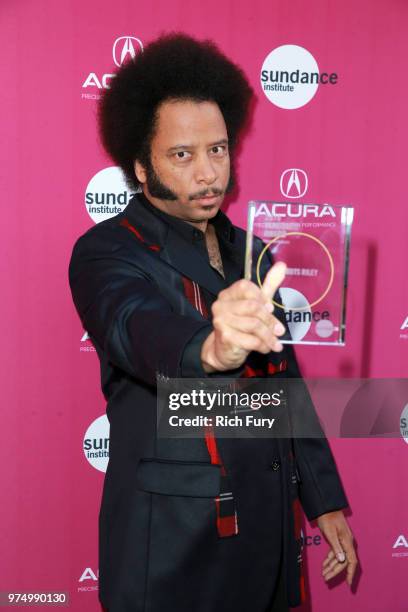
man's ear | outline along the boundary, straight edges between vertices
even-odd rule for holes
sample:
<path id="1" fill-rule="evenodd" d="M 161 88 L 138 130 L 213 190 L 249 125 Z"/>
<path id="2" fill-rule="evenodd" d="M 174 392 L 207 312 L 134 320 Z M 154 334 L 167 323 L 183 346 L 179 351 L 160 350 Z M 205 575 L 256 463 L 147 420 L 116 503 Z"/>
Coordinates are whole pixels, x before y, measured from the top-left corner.
<path id="1" fill-rule="evenodd" d="M 142 184 L 146 183 L 147 178 L 146 173 L 146 171 L 143 165 L 137 160 L 134 162 L 134 166 L 135 174 L 139 182 Z"/>

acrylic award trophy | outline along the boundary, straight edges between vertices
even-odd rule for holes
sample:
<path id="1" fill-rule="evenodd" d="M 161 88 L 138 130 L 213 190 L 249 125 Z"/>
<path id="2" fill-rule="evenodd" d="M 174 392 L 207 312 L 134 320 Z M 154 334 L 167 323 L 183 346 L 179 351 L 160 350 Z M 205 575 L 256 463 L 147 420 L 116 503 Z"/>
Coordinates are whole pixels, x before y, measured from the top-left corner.
<path id="1" fill-rule="evenodd" d="M 353 208 L 348 206 L 322 205 L 265 201 L 250 201 L 248 208 L 248 219 L 245 270 L 245 277 L 262 286 L 262 275 L 272 266 L 269 253 L 274 261 L 283 261 L 287 264 L 286 276 L 279 289 L 279 298 L 274 299 L 275 309 L 283 309 L 289 333 L 280 338 L 281 343 L 323 345 L 345 345 L 347 282 L 351 231 L 353 216 Z M 254 240 L 254 235 L 262 240 L 264 245 Z"/>

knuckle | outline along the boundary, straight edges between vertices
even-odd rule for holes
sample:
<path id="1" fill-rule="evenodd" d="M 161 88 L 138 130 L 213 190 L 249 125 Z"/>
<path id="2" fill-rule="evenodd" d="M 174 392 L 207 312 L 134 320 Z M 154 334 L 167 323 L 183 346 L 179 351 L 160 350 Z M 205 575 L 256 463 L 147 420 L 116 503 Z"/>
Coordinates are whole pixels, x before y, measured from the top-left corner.
<path id="1" fill-rule="evenodd" d="M 255 350 L 262 353 L 263 352 L 265 347 L 264 343 L 261 339 L 257 338 L 256 338 L 254 343 L 255 345 Z"/>
<path id="2" fill-rule="evenodd" d="M 244 300 L 244 306 L 246 311 L 250 314 L 254 313 L 256 309 L 256 304 L 255 300 L 251 299 L 252 298 L 248 298 Z"/>
<path id="3" fill-rule="evenodd" d="M 220 339 L 222 343 L 228 343 L 230 340 L 230 334 L 228 330 L 224 328 L 223 327 L 220 331 Z"/>
<path id="4" fill-rule="evenodd" d="M 252 287 L 252 282 L 247 279 L 241 279 L 237 281 L 237 286 L 238 286 L 240 290 L 245 290 L 251 287 Z"/>
<path id="5" fill-rule="evenodd" d="M 258 301 L 252 298 L 249 298 L 245 300 L 245 306 L 247 311 L 251 314 L 257 314 L 260 309 L 260 305 Z"/>
<path id="6" fill-rule="evenodd" d="M 257 350 L 258 341 L 256 337 L 252 336 L 251 336 L 246 339 L 247 349 L 248 350 L 252 351 L 253 350 Z"/>
<path id="7" fill-rule="evenodd" d="M 211 306 L 211 310 L 213 314 L 217 314 L 215 313 L 219 312 L 220 306 L 220 304 L 218 300 L 215 300 Z"/>
<path id="8" fill-rule="evenodd" d="M 260 320 L 259 322 L 259 319 L 253 318 L 251 318 L 250 323 L 249 325 L 252 332 L 260 332 L 262 328 L 262 324 Z"/>
<path id="9" fill-rule="evenodd" d="M 280 320 L 275 315 L 271 315 L 271 319 L 272 319 L 271 323 L 274 327 L 277 323 L 281 323 L 282 324 Z"/>
<path id="10" fill-rule="evenodd" d="M 246 279 L 240 279 L 242 280 L 238 281 L 239 285 L 239 291 L 240 293 L 249 297 L 257 295 L 259 290 L 254 284 L 254 283 Z"/>
<path id="11" fill-rule="evenodd" d="M 213 327 L 216 329 L 220 329 L 222 325 L 222 318 L 217 315 L 215 315 L 212 320 Z"/>
<path id="12" fill-rule="evenodd" d="M 283 353 L 282 352 L 284 349 L 283 345 L 276 342 L 274 345 L 272 350 L 275 352 L 279 353 Z"/>

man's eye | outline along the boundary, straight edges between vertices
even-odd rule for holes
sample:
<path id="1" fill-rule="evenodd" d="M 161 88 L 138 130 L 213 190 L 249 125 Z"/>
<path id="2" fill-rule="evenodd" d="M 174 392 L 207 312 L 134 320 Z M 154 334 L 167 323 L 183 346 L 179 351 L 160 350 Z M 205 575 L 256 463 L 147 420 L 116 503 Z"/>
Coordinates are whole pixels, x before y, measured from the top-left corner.
<path id="1" fill-rule="evenodd" d="M 190 153 L 186 151 L 179 151 L 175 154 L 177 159 L 181 160 L 185 160 L 189 158 L 190 157 Z"/>
<path id="2" fill-rule="evenodd" d="M 211 150 L 213 154 L 220 156 L 224 155 L 226 152 L 226 146 L 217 145 L 213 147 L 212 148 Z"/>

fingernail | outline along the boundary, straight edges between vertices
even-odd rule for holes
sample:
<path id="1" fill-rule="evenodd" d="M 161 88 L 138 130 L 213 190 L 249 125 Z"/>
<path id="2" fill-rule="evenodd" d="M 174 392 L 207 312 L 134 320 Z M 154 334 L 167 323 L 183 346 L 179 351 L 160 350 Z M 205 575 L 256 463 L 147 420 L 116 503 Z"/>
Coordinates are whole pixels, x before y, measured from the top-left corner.
<path id="1" fill-rule="evenodd" d="M 264 307 L 265 305 L 265 309 L 270 313 L 273 312 L 274 308 L 274 306 L 272 302 L 265 302 Z"/>
<path id="2" fill-rule="evenodd" d="M 337 558 L 340 562 L 344 562 L 345 560 L 345 554 L 342 552 L 336 554 Z"/>
<path id="3" fill-rule="evenodd" d="M 285 328 L 282 323 L 279 322 L 275 324 L 274 329 L 274 333 L 278 335 L 281 335 L 285 333 Z"/>
<path id="4" fill-rule="evenodd" d="M 273 347 L 272 351 L 273 349 L 275 352 L 279 352 L 283 349 L 283 345 L 278 341 L 276 341 L 273 346 Z"/>
<path id="5" fill-rule="evenodd" d="M 287 266 L 285 262 L 281 261 L 279 262 L 278 262 L 282 270 L 282 274 L 285 276 L 286 276 L 286 272 Z"/>

